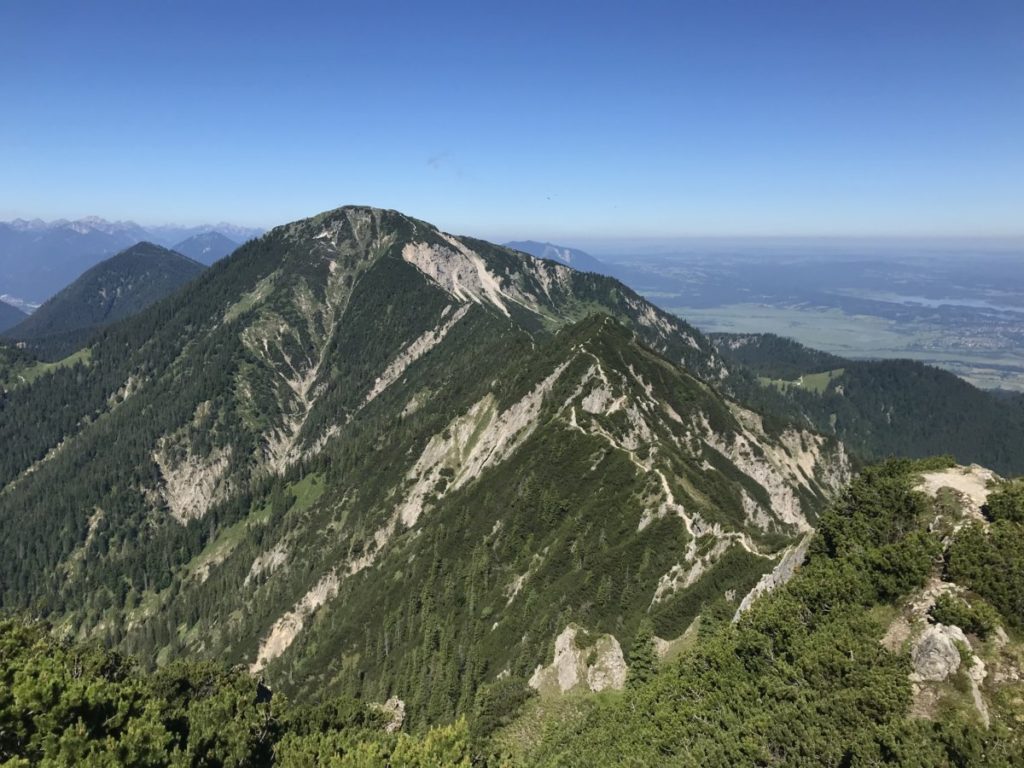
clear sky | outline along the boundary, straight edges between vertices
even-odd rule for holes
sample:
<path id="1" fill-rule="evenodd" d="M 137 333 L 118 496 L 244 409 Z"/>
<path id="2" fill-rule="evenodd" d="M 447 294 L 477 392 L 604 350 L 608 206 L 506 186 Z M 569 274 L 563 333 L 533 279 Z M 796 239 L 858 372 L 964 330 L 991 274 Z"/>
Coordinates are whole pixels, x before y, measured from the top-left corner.
<path id="1" fill-rule="evenodd" d="M 269 226 L 351 202 L 397 208 L 448 229 L 495 239 L 712 235 L 1024 235 L 1024 0 L 718 0 L 661 2 L 285 2 L 0 0 L 0 218 L 105 216 L 148 223 L 217 221 Z"/>

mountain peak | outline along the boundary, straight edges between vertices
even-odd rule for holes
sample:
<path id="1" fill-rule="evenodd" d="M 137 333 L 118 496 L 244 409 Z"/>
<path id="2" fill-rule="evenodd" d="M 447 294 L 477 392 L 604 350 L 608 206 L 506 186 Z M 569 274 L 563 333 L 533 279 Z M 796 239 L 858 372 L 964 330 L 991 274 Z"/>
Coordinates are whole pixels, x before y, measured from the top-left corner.
<path id="1" fill-rule="evenodd" d="M 427 713 L 424 695 L 408 688 L 407 665 L 426 664 L 414 677 L 442 677 L 433 656 L 415 650 L 431 626 L 452 626 L 453 656 L 472 657 L 476 637 L 494 651 L 487 667 L 452 688 L 472 700 L 475 689 L 507 668 L 523 671 L 544 663 L 554 638 L 569 622 L 614 635 L 650 616 L 664 637 L 679 637 L 706 603 L 728 592 L 731 610 L 804 532 L 849 467 L 841 445 L 797 427 L 771 431 L 758 415 L 724 399 L 715 386 L 726 373 L 717 352 L 699 331 L 661 311 L 615 280 L 470 237 L 452 235 L 395 210 L 346 205 L 273 230 L 241 247 L 179 294 L 93 337 L 89 367 L 60 370 L 19 391 L 28 402 L 65 404 L 57 414 L 40 407 L 27 418 L 11 419 L 14 409 L 0 410 L 0 439 L 26 448 L 0 465 L 0 515 L 16 533 L 0 544 L 0 582 L 18 585 L 7 605 L 48 601 L 54 614 L 89 635 L 117 625 L 123 645 L 155 655 L 222 654 L 294 689 L 352 686 L 368 699 L 387 689 L 410 699 L 410 712 Z M 54 529 L 49 488 L 67 487 L 58 539 L 31 561 L 16 554 Z M 80 282 L 82 300 L 116 295 L 126 282 Z M 166 251 L 141 243 L 97 271 Z M 476 591 L 447 592 L 445 574 Z M 101 593 L 113 601 L 94 611 L 90 596 Z M 444 618 L 455 604 L 461 614 L 453 624 Z M 404 636 L 380 634 L 402 624 Z M 66 574 L 55 590 L 52 573 Z"/>
<path id="2" fill-rule="evenodd" d="M 136 313 L 158 300 L 165 297 L 202 272 L 204 266 L 184 255 L 147 241 L 142 240 L 86 271 L 76 280 L 45 303 L 34 313 L 7 333 L 9 337 L 26 342 L 53 357 L 61 357 L 73 351 L 95 329 Z"/>

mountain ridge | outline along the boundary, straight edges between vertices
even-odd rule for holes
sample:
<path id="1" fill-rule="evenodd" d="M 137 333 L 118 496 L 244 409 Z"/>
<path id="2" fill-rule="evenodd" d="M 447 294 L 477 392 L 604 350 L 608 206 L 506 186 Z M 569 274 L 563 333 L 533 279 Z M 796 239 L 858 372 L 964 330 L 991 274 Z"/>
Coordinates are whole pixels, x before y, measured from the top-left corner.
<path id="1" fill-rule="evenodd" d="M 796 427 L 778 428 L 720 396 L 715 386 L 728 371 L 701 333 L 648 303 L 616 281 L 452 234 L 393 211 L 349 206 L 274 229 L 220 261 L 176 295 L 97 335 L 86 364 L 60 369 L 10 393 L 0 415 L 0 435 L 10 447 L 0 468 L 0 514 L 18 533 L 3 546 L 31 556 L 0 558 L 0 579 L 21 586 L 0 596 L 6 608 L 33 604 L 85 637 L 99 637 L 152 660 L 196 654 L 242 662 L 291 692 L 344 691 L 377 697 L 401 689 L 418 723 L 453 715 L 505 667 L 525 679 L 572 620 L 627 637 L 649 606 L 661 633 L 675 637 L 709 603 L 729 591 L 738 602 L 805 531 L 850 470 L 842 445 Z M 465 578 L 480 585 L 469 605 L 453 589 Z M 444 655 L 418 641 L 433 637 L 454 650 Z M 449 681 L 434 692 L 420 684 L 425 675 Z M 42 406 L 56 397 L 67 405 L 55 413 Z"/>
<path id="2" fill-rule="evenodd" d="M 836 435 L 858 456 L 872 462 L 894 455 L 920 458 L 950 452 L 962 463 L 979 463 L 1009 475 L 1024 473 L 1024 449 L 1015 436 L 1024 430 L 1024 395 L 1011 393 L 998 396 L 977 388 L 948 371 L 910 360 L 851 360 L 810 349 L 790 339 L 768 334 L 710 334 L 709 338 L 729 362 L 734 374 L 728 388 L 734 395 L 764 410 L 790 413 L 823 433 Z"/>
<path id="3" fill-rule="evenodd" d="M 77 349 L 87 337 L 101 327 L 138 313 L 151 304 L 171 294 L 203 271 L 203 265 L 181 254 L 147 242 L 142 242 L 128 248 L 90 268 L 15 327 L 7 330 L 7 337 L 46 352 L 52 358 L 60 358 Z"/>

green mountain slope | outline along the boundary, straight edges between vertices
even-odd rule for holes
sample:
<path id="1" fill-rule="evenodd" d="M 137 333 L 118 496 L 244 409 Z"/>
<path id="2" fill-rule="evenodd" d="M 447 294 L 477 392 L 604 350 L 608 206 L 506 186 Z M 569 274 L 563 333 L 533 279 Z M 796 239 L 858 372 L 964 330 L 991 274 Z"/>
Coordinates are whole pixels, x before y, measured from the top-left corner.
<path id="1" fill-rule="evenodd" d="M 478 766 L 696 766 L 773 765 L 1018 766 L 1024 754 L 1022 679 L 1024 656 L 1020 595 L 1024 593 L 1024 483 L 1002 482 L 986 469 L 929 462 L 893 462 L 864 470 L 823 514 L 805 561 L 786 581 L 736 617 L 714 611 L 703 617 L 693 643 L 669 661 L 642 624 L 629 653 L 630 670 L 625 691 L 563 696 L 546 689 L 530 696 L 511 675 L 479 688 L 467 716 L 427 729 L 412 725 L 403 702 L 370 703 L 329 695 L 321 702 L 291 700 L 238 667 L 192 660 L 177 660 L 147 674 L 131 659 L 89 644 L 57 641 L 44 624 L 0 619 L 0 760 L 32 764 L 201 765 Z M 593 645 L 590 655 L 607 655 L 610 641 L 573 626 L 575 647 Z M 552 665 L 562 676 L 573 673 L 572 646 L 561 646 Z M 449 683 L 433 675 L 427 683 L 433 692 Z M 424 604 L 440 593 L 423 585 Z"/>
<path id="2" fill-rule="evenodd" d="M 1020 605 L 1005 603 L 996 611 L 989 601 L 1024 587 L 1024 509 L 1018 489 L 1014 518 L 983 518 L 978 502 L 998 496 L 985 486 L 992 473 L 900 461 L 865 471 L 823 517 L 806 562 L 788 584 L 761 600 L 737 621 L 704 626 L 700 643 L 624 694 L 572 701 L 557 709 L 542 700 L 529 703 L 517 720 L 498 733 L 491 746 L 495 765 L 563 766 L 897 765 L 902 766 L 1021 765 L 1024 757 L 1021 620 Z M 997 558 L 1006 565 L 1007 590 L 997 586 L 998 579 L 968 580 L 991 566 Z"/>
<path id="3" fill-rule="evenodd" d="M 36 312 L 8 331 L 8 337 L 20 341 L 54 359 L 70 353 L 98 328 L 136 314 L 155 302 L 172 294 L 203 271 L 203 265 L 178 253 L 143 241 L 89 269 L 77 279 L 42 305 Z"/>
<path id="4" fill-rule="evenodd" d="M 712 338 L 732 369 L 730 391 L 760 410 L 804 417 L 814 429 L 839 437 L 853 454 L 871 461 L 894 455 L 917 457 L 948 453 L 965 463 L 976 462 L 1008 474 L 1024 473 L 1024 395 L 997 396 L 978 389 L 949 372 L 912 361 L 851 361 L 807 348 L 794 341 L 769 334 L 714 334 Z"/>
<path id="5" fill-rule="evenodd" d="M 219 262 L 173 297 L 98 335 L 87 365 L 61 368 L 7 393 L 0 408 L 0 517 L 12 532 L 0 558 L 1 604 L 42 613 L 81 636 L 106 639 L 150 662 L 197 655 L 248 664 L 278 688 L 313 695 L 342 692 L 381 700 L 395 694 L 408 701 L 410 723 L 436 721 L 469 710 L 479 687 L 503 674 L 524 680 L 547 657 L 553 640 L 573 621 L 628 641 L 648 609 L 661 635 L 674 638 L 710 602 L 734 606 L 802 535 L 849 470 L 840 444 L 806 431 L 772 424 L 720 396 L 713 385 L 728 374 L 712 345 L 692 327 L 658 310 L 615 281 L 471 239 L 454 237 L 391 210 L 344 208 L 275 229 Z"/>

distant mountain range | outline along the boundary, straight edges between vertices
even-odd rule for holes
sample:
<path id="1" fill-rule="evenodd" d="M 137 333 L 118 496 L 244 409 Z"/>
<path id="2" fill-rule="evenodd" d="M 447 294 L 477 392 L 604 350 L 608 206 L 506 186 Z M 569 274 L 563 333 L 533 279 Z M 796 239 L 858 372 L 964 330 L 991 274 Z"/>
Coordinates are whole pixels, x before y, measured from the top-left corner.
<path id="1" fill-rule="evenodd" d="M 199 235 L 215 232 L 234 244 L 244 242 L 263 233 L 261 229 L 241 227 L 226 223 L 196 226 L 165 225 L 145 227 L 130 221 L 109 221 L 95 216 L 72 221 L 62 220 L 50 221 L 17 219 L 9 222 L 0 222 L 0 294 L 6 294 L 8 303 L 38 304 L 50 297 L 99 261 L 141 241 L 147 241 L 166 247 L 173 247 Z M 201 256 L 196 259 L 209 263 L 229 251 L 222 245 L 211 248 L 209 261 Z"/>
<path id="2" fill-rule="evenodd" d="M 205 268 L 202 264 L 179 253 L 148 242 L 140 242 L 89 269 L 81 276 L 46 302 L 32 315 L 26 316 L 11 307 L 20 316 L 21 322 L 5 330 L 7 338 L 21 342 L 44 358 L 58 359 L 78 349 L 96 329 L 135 314 L 159 300 L 168 296 L 201 273 Z"/>
<path id="3" fill-rule="evenodd" d="M 529 240 L 525 241 L 512 241 L 505 243 L 505 247 L 520 251 L 536 257 L 558 262 L 581 271 L 609 274 L 609 266 L 584 251 L 550 243 Z"/>

